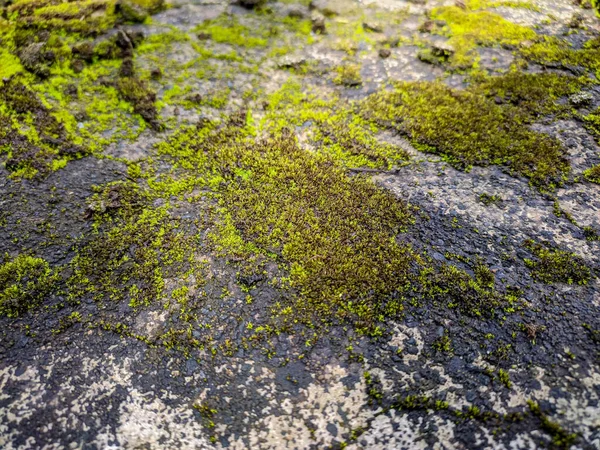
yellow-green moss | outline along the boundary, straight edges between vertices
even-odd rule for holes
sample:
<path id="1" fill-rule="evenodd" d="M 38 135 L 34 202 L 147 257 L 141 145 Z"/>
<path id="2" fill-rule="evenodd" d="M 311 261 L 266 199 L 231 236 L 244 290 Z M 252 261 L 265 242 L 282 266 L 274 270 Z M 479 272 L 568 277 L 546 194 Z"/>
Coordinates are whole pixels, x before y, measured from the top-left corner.
<path id="1" fill-rule="evenodd" d="M 430 15 L 433 20 L 442 20 L 446 23 L 441 32 L 449 37 L 449 43 L 453 48 L 455 52 L 450 59 L 451 65 L 458 68 L 469 68 L 474 66 L 478 60 L 476 46 L 508 45 L 515 46 L 526 40 L 533 40 L 537 34 L 529 28 L 507 21 L 498 14 L 485 11 L 469 11 L 456 6 L 445 6 L 433 9 Z"/>
<path id="2" fill-rule="evenodd" d="M 600 107 L 593 112 L 583 117 L 584 125 L 589 132 L 595 137 L 597 141 L 600 141 Z"/>
<path id="3" fill-rule="evenodd" d="M 569 171 L 569 165 L 560 142 L 552 137 L 532 131 L 527 125 L 538 115 L 560 109 L 553 101 L 563 95 L 576 91 L 580 83 L 577 79 L 566 77 L 511 74 L 504 77 L 490 78 L 474 84 L 466 90 L 455 90 L 437 82 L 397 83 L 392 91 L 383 91 L 372 96 L 363 103 L 363 115 L 383 125 L 407 133 L 421 150 L 441 154 L 454 166 L 465 169 L 473 165 L 503 165 L 528 178 L 541 189 L 551 189 L 564 178 Z M 501 104 L 497 104 L 497 96 L 502 96 Z"/>
<path id="4" fill-rule="evenodd" d="M 116 22 L 115 5 L 115 0 L 91 0 L 75 1 L 66 3 L 54 0 L 38 0 L 34 1 L 22 0 L 13 3 L 8 9 L 9 13 L 17 13 L 16 18 L 18 28 L 37 30 L 41 29 L 52 30 L 61 30 L 88 35 L 98 34 L 113 26 Z"/>
<path id="5" fill-rule="evenodd" d="M 349 87 L 353 87 L 358 86 L 362 84 L 362 79 L 360 73 L 360 66 L 356 65 L 348 64 L 336 67 L 335 74 L 333 81 L 337 84 Z"/>
<path id="6" fill-rule="evenodd" d="M 205 179 L 219 194 L 219 202 L 227 212 L 227 234 L 215 239 L 221 249 L 229 247 L 235 253 L 254 249 L 281 261 L 290 272 L 289 285 L 300 293 L 298 308 L 305 308 L 304 317 L 319 313 L 328 318 L 336 316 L 371 323 L 375 320 L 385 298 L 404 283 L 412 256 L 411 250 L 395 242 L 395 235 L 412 220 L 406 206 L 362 177 L 348 178 L 342 167 L 323 153 L 313 155 L 300 148 L 292 135 L 284 134 L 255 143 L 242 128 L 247 124 L 245 119 L 217 132 L 212 133 L 212 126 L 201 131 L 189 130 L 160 146 L 161 153 L 171 156 L 179 167 L 189 168 Z M 242 242 L 251 243 L 250 247 L 243 246 Z"/>
<path id="7" fill-rule="evenodd" d="M 540 420 L 542 429 L 550 435 L 552 439 L 552 444 L 557 448 L 569 449 L 577 441 L 578 435 L 575 433 L 570 433 L 557 423 L 549 419 L 546 414 L 543 413 L 538 403 L 532 400 L 527 401 L 531 413 Z"/>
<path id="8" fill-rule="evenodd" d="M 0 153 L 4 151 L 8 154 L 5 166 L 16 176 L 32 177 L 39 173 L 45 173 L 60 167 L 59 161 L 80 156 L 86 152 L 85 148 L 79 146 L 70 131 L 61 120 L 61 116 L 54 114 L 36 94 L 33 90 L 24 84 L 26 78 L 14 77 L 7 81 L 0 91 Z"/>
<path id="9" fill-rule="evenodd" d="M 301 83 L 290 79 L 278 90 L 272 93 L 266 100 L 266 114 L 258 127 L 264 131 L 277 134 L 286 128 L 305 127 L 305 132 L 320 152 L 325 152 L 348 167 L 390 168 L 395 165 L 404 164 L 408 157 L 405 150 L 377 139 L 378 127 L 361 116 L 357 106 L 345 102 L 337 96 L 316 95 L 304 92 Z"/>
<path id="10" fill-rule="evenodd" d="M 195 32 L 199 32 L 208 33 L 214 42 L 250 48 L 255 47 L 265 47 L 268 43 L 268 39 L 269 35 L 267 31 L 259 29 L 251 29 L 237 22 L 236 20 L 230 17 L 226 19 L 220 18 L 213 21 L 205 22 L 194 29 Z"/>
<path id="11" fill-rule="evenodd" d="M 27 255 L 21 254 L 0 266 L 0 314 L 10 317 L 16 317 L 21 314 L 36 307 L 51 291 L 58 279 L 57 274 L 52 270 L 47 262 L 43 259 Z"/>
<path id="12" fill-rule="evenodd" d="M 165 292 L 165 279 L 167 275 L 177 273 L 180 279 L 187 279 L 186 270 L 191 266 L 192 248 L 191 241 L 180 228 L 180 223 L 170 217 L 168 204 L 157 208 L 151 207 L 149 194 L 141 190 L 134 183 L 115 182 L 101 188 L 88 200 L 89 210 L 95 221 L 96 233 L 89 242 L 81 246 L 70 264 L 73 273 L 68 282 L 70 299 L 75 301 L 85 295 L 90 295 L 95 301 L 108 300 L 119 301 L 127 299 L 132 307 L 143 305 L 160 300 Z"/>
<path id="13" fill-rule="evenodd" d="M 560 66 L 566 69 L 571 69 L 581 67 L 591 70 L 597 76 L 600 69 L 600 39 L 597 38 L 587 41 L 581 49 L 574 49 L 570 43 L 563 39 L 553 36 L 544 36 L 536 39 L 531 45 L 523 46 L 520 50 L 520 54 L 526 59 L 543 65 L 554 66 Z"/>

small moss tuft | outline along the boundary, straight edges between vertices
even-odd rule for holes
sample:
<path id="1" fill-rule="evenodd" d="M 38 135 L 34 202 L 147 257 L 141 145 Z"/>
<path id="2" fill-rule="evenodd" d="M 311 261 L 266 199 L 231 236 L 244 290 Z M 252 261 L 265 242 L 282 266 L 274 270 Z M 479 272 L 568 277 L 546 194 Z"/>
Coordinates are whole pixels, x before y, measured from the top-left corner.
<path id="1" fill-rule="evenodd" d="M 557 423 L 549 419 L 546 414 L 543 413 L 538 403 L 532 400 L 528 400 L 528 404 L 530 412 L 541 421 L 542 429 L 550 435 L 552 439 L 552 444 L 557 447 L 566 449 L 571 447 L 577 441 L 577 434 L 573 433 L 570 433 Z"/>
<path id="2" fill-rule="evenodd" d="M 336 74 L 333 81 L 337 84 L 349 87 L 354 87 L 362 85 L 362 79 L 360 73 L 360 67 L 356 65 L 346 64 L 347 65 L 338 66 L 335 70 Z"/>
<path id="3" fill-rule="evenodd" d="M 10 317 L 16 317 L 25 312 L 34 308 L 50 293 L 58 278 L 45 260 L 22 254 L 0 266 L 0 314 Z"/>
<path id="4" fill-rule="evenodd" d="M 600 164 L 598 164 L 584 171 L 583 174 L 584 177 L 587 181 L 595 183 L 600 184 Z"/>

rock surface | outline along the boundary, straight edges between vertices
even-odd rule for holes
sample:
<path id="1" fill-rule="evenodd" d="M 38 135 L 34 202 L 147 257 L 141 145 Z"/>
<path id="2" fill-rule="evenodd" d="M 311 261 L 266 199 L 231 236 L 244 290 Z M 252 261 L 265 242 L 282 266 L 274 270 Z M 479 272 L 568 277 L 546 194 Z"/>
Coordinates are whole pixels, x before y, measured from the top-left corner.
<path id="1" fill-rule="evenodd" d="M 166 10 L 160 2 L 129 1 L 121 13 L 108 2 L 15 1 L 0 7 L 0 324 L 0 448 L 142 448 L 155 449 L 454 448 L 459 449 L 600 448 L 600 83 L 600 21 L 590 9 L 566 0 L 523 2 L 360 0 L 269 1 L 176 0 Z"/>

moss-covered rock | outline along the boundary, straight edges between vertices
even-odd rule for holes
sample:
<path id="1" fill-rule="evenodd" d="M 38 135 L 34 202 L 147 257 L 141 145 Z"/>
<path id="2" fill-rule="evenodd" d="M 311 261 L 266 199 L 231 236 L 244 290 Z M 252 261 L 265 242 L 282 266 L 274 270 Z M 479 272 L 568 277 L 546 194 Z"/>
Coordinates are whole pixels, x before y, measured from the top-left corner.
<path id="1" fill-rule="evenodd" d="M 559 141 L 549 136 L 532 131 L 528 125 L 538 114 L 547 113 L 558 108 L 552 100 L 575 89 L 578 81 L 551 76 L 538 78 L 519 75 L 509 75 L 505 77 L 490 78 L 465 90 L 454 90 L 440 83 L 397 83 L 393 91 L 384 91 L 368 98 L 363 105 L 363 112 L 366 117 L 407 134 L 419 148 L 425 151 L 441 154 L 454 166 L 466 169 L 473 165 L 503 165 L 528 178 L 541 189 L 550 189 L 564 178 L 569 171 L 569 166 Z"/>
<path id="2" fill-rule="evenodd" d="M 584 171 L 583 174 L 584 178 L 588 181 L 595 183 L 600 184 L 600 164 L 598 164 Z"/>
<path id="3" fill-rule="evenodd" d="M 43 259 L 23 254 L 0 265 L 0 314 L 10 317 L 15 317 L 37 307 L 51 291 L 58 279 L 57 274 L 52 270 L 47 262 Z"/>
<path id="4" fill-rule="evenodd" d="M 591 270 L 586 266 L 585 262 L 571 252 L 550 248 L 532 240 L 527 240 L 524 245 L 529 250 L 536 256 L 535 260 L 526 259 L 525 264 L 531 271 L 534 278 L 546 283 L 555 283 L 557 282 L 571 284 L 587 284 L 592 275 Z"/>

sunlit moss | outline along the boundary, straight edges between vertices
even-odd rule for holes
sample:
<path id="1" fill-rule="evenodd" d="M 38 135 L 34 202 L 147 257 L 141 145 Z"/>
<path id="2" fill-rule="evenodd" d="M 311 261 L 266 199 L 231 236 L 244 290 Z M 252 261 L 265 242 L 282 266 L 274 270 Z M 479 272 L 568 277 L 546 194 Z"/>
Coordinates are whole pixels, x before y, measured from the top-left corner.
<path id="1" fill-rule="evenodd" d="M 244 47 L 265 47 L 268 42 L 268 32 L 258 29 L 251 29 L 239 23 L 234 19 L 229 18 L 227 21 L 217 19 L 215 21 L 203 23 L 194 29 L 194 31 L 208 33 L 213 41 L 218 43 L 229 44 Z"/>
<path id="2" fill-rule="evenodd" d="M 478 10 L 490 8 L 504 7 L 515 8 L 519 8 L 528 9 L 534 11 L 540 11 L 539 7 L 533 3 L 529 1 L 498 0 L 469 0 L 465 2 L 466 8 L 470 10 Z"/>
<path id="3" fill-rule="evenodd" d="M 600 41 L 598 38 L 587 41 L 581 49 L 574 49 L 570 43 L 563 39 L 553 36 L 544 36 L 539 38 L 529 46 L 525 46 L 520 49 L 520 54 L 526 59 L 543 65 L 554 66 L 558 65 L 566 69 L 571 69 L 582 67 L 590 70 L 597 75 L 600 68 Z"/>
<path id="4" fill-rule="evenodd" d="M 308 314 L 312 311 L 332 312 L 361 321 L 372 321 L 383 297 L 403 284 L 411 258 L 411 250 L 396 243 L 394 235 L 412 221 L 407 208 L 387 193 L 361 177 L 348 178 L 342 168 L 326 155 L 312 155 L 300 148 L 292 135 L 283 135 L 255 143 L 244 135 L 245 119 L 241 128 L 230 126 L 214 135 L 210 128 L 198 134 L 192 129 L 180 137 L 161 146 L 161 153 L 175 157 L 177 165 L 194 171 L 214 188 L 226 213 L 222 231 L 213 238 L 221 250 L 229 248 L 234 253 L 257 251 L 280 260 L 290 272 L 289 286 L 300 292 L 299 301 L 303 302 Z"/>
<path id="5" fill-rule="evenodd" d="M 376 137 L 378 129 L 374 124 L 360 116 L 357 106 L 346 103 L 336 96 L 318 96 L 304 92 L 301 83 L 290 79 L 281 88 L 270 95 L 267 101 L 267 113 L 261 122 L 260 128 L 272 133 L 279 133 L 286 128 L 310 125 L 307 130 L 311 139 L 320 150 L 329 154 L 339 161 L 350 167 L 390 168 L 395 165 L 403 164 L 408 158 L 407 153 L 399 147 L 379 141 Z"/>
<path id="6" fill-rule="evenodd" d="M 20 27 L 36 29 L 63 30 L 86 34 L 97 34 L 113 26 L 116 20 L 115 7 L 115 1 L 109 0 L 85 0 L 66 3 L 49 0 L 40 0 L 34 1 L 22 0 L 13 3 L 7 11 L 19 13 L 17 21 Z"/>
<path id="7" fill-rule="evenodd" d="M 469 68 L 476 64 L 478 59 L 476 47 L 481 46 L 506 45 L 515 46 L 526 40 L 533 40 L 537 34 L 529 28 L 507 21 L 498 14 L 485 11 L 469 11 L 456 6 L 444 6 L 432 10 L 431 15 L 432 20 L 442 20 L 446 23 L 441 32 L 449 37 L 449 44 L 455 49 L 449 63 L 458 68 Z"/>

